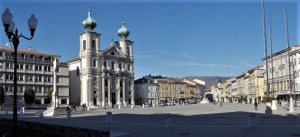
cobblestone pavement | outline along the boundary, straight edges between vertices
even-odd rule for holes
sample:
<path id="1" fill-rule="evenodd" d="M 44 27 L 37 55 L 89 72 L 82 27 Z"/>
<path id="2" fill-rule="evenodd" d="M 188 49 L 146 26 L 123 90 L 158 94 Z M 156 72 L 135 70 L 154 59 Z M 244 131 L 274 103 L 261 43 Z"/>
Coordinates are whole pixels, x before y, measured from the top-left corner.
<path id="1" fill-rule="evenodd" d="M 272 115 L 265 114 L 266 107 L 263 103 L 258 105 L 258 110 L 254 110 L 254 105 L 250 104 L 229 104 L 223 103 L 222 107 L 218 104 L 199 104 L 159 107 L 147 107 L 143 108 L 138 106 L 132 109 L 131 108 L 111 109 L 95 109 L 85 112 L 80 111 L 76 112 L 73 112 L 71 119 L 66 119 L 66 115 L 64 114 L 52 117 L 38 118 L 35 114 L 36 111 L 27 111 L 25 115 L 19 117 L 19 119 L 38 122 L 72 126 L 81 127 L 86 127 L 92 129 L 109 129 L 113 137 L 119 136 L 130 137 L 185 137 L 252 137 L 264 137 L 268 136 L 277 137 L 300 137 L 300 115 L 299 108 L 295 108 L 295 113 L 289 113 L 287 107 L 278 106 L 277 109 L 272 111 Z M 106 112 L 112 112 L 111 118 L 106 115 Z M 0 116 L 11 117 L 11 115 L 7 116 L 2 111 Z"/>

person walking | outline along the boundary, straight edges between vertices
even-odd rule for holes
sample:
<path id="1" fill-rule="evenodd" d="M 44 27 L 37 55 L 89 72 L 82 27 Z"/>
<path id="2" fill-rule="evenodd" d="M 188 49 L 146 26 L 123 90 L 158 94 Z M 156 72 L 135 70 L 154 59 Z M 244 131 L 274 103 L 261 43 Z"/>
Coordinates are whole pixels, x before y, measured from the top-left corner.
<path id="1" fill-rule="evenodd" d="M 220 107 L 222 107 L 222 100 L 220 103 Z"/>
<path id="2" fill-rule="evenodd" d="M 257 104 L 256 98 L 254 102 L 255 110 L 257 110 L 258 102 Z"/>

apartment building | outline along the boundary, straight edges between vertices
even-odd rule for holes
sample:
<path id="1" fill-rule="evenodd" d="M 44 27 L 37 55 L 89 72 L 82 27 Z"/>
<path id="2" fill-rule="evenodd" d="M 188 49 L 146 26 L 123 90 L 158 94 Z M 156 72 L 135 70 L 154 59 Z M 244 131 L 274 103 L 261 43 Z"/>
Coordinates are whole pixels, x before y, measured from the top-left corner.
<path id="1" fill-rule="evenodd" d="M 4 102 L 8 105 L 12 104 L 12 99 L 14 88 L 13 76 L 14 72 L 14 67 L 18 68 L 17 69 L 17 89 L 18 105 L 23 105 L 24 103 L 23 98 L 25 90 L 29 88 L 35 90 L 35 104 L 50 104 L 47 94 L 53 87 L 53 62 L 54 58 L 60 58 L 60 56 L 38 51 L 34 50 L 30 48 L 26 49 L 19 48 L 17 56 L 17 64 L 18 65 L 14 66 L 14 48 L 10 46 L 0 46 L 0 86 L 4 88 L 6 101 Z M 59 104 L 69 104 L 69 73 L 67 64 L 63 63 L 58 63 L 57 82 L 57 89 L 59 93 L 59 97 L 58 100 Z"/>
<path id="2" fill-rule="evenodd" d="M 265 88 L 264 88 L 266 96 L 277 99 L 278 102 L 289 102 L 289 98 L 291 94 L 295 99 L 300 101 L 300 96 L 299 98 L 300 90 L 299 86 L 300 80 L 299 82 L 300 57 L 299 52 L 300 54 L 300 46 L 299 44 L 291 47 L 287 47 L 284 49 L 271 55 L 270 55 L 263 59 L 264 63 L 264 69 L 267 70 L 268 74 L 268 79 L 265 74 L 264 78 Z M 266 63 L 267 60 L 267 65 Z"/>

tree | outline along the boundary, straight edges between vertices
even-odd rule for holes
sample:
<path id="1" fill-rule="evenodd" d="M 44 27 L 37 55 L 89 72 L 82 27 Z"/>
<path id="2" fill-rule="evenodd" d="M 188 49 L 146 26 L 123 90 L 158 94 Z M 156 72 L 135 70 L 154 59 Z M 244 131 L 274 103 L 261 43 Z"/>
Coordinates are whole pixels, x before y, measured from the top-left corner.
<path id="1" fill-rule="evenodd" d="M 50 103 L 52 101 L 52 97 L 53 89 L 52 88 L 47 91 L 47 96 L 49 100 Z"/>
<path id="2" fill-rule="evenodd" d="M 3 87 L 0 87 L 0 113 L 2 110 L 2 105 L 4 102 L 4 97 L 5 99 L 4 95 L 4 91 Z"/>
<path id="3" fill-rule="evenodd" d="M 35 93 L 33 89 L 29 88 L 27 89 L 26 89 L 24 94 L 25 104 L 29 104 L 29 106 L 30 108 L 32 103 L 33 104 L 35 100 Z"/>

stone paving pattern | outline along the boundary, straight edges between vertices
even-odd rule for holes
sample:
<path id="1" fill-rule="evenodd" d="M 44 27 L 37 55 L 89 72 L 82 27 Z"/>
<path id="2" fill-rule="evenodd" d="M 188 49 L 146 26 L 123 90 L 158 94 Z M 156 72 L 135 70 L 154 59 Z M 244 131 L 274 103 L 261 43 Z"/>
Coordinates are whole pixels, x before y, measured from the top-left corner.
<path id="1" fill-rule="evenodd" d="M 155 107 L 146 107 L 144 108 L 137 106 L 133 109 L 129 108 L 113 109 L 91 109 L 90 111 L 82 112 L 83 111 L 72 112 L 72 119 L 66 119 L 66 115 L 62 114 L 54 117 L 50 117 L 40 118 L 36 116 L 34 111 L 32 112 L 28 111 L 23 115 L 19 117 L 20 120 L 77 127 L 86 128 L 96 130 L 110 130 L 110 136 L 115 137 L 119 136 L 128 137 L 195 137 L 266 137 L 270 136 L 275 137 L 300 137 L 300 108 L 295 108 L 295 113 L 289 113 L 287 107 L 278 106 L 277 109 L 272 111 L 272 115 L 265 114 L 266 107 L 263 103 L 258 105 L 258 110 L 254 110 L 254 105 L 250 104 L 229 104 L 223 103 L 222 107 L 218 104 L 197 104 L 173 106 Z M 112 112 L 111 122 L 107 122 L 106 112 Z M 11 115 L 7 116 L 2 111 L 1 116 L 6 117 L 10 117 Z"/>

